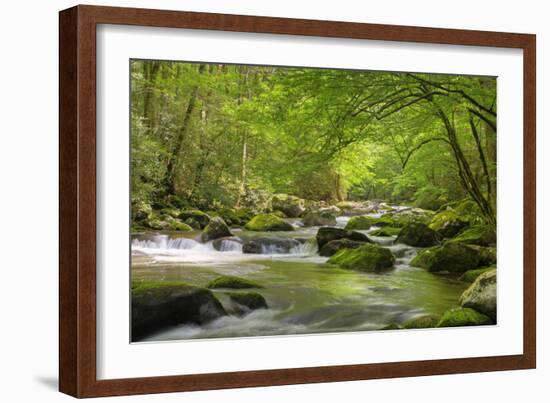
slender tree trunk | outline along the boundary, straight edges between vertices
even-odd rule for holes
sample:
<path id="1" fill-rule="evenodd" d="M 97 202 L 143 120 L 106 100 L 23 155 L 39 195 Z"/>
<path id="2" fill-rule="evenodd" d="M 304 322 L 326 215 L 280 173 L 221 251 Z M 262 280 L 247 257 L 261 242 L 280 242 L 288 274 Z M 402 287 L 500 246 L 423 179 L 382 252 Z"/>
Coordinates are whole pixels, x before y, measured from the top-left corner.
<path id="1" fill-rule="evenodd" d="M 166 195 L 171 194 L 175 194 L 175 179 L 176 173 L 179 163 L 179 158 L 183 142 L 188 132 L 192 115 L 196 105 L 196 101 L 198 93 L 198 86 L 195 86 L 191 93 L 189 101 L 186 108 L 181 126 L 177 133 L 170 155 L 167 166 L 164 182 L 164 192 Z M 198 69 L 199 74 L 203 73 L 206 65 L 201 64 Z"/>

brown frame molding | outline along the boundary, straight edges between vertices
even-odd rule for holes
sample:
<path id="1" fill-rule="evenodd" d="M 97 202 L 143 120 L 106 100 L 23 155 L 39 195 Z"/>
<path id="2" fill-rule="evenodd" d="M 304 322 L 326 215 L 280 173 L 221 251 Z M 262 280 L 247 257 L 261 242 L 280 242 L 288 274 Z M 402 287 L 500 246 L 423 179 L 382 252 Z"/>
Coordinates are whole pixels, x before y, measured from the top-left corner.
<path id="1" fill-rule="evenodd" d="M 156 10 L 87 6 L 81 5 L 59 12 L 60 40 L 59 104 L 60 114 L 59 195 L 60 199 L 59 276 L 59 390 L 76 397 L 89 397 L 310 383 L 521 369 L 535 368 L 536 364 L 536 164 L 535 159 L 536 35 L 340 22 Z M 300 368 L 107 380 L 96 380 L 96 28 L 96 24 L 114 24 L 314 36 L 410 42 L 500 47 L 523 49 L 524 63 L 524 166 L 524 327 L 524 352 L 520 355 L 306 368 Z"/>

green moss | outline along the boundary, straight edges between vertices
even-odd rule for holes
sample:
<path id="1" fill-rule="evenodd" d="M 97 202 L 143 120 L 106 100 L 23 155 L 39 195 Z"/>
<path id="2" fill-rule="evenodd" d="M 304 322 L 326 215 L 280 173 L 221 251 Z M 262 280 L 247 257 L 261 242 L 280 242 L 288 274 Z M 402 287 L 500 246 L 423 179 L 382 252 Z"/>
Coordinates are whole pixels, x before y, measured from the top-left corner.
<path id="1" fill-rule="evenodd" d="M 469 270 L 462 274 L 462 275 L 459 279 L 459 280 L 467 282 L 472 283 L 482 274 L 488 271 L 497 268 L 495 267 L 497 266 L 493 265 L 492 266 Z"/>
<path id="2" fill-rule="evenodd" d="M 267 303 L 265 299 L 261 294 L 253 292 L 249 292 L 245 293 L 230 293 L 229 296 L 232 301 L 238 304 L 246 307 L 251 310 L 262 309 L 267 309 L 268 307 Z"/>
<path id="3" fill-rule="evenodd" d="M 210 216 L 202 211 L 195 209 L 191 209 L 189 210 L 185 210 L 180 213 L 179 218 L 188 224 L 193 227 L 193 223 L 197 223 L 201 227 L 199 229 L 203 229 L 210 221 Z"/>
<path id="4" fill-rule="evenodd" d="M 411 266 L 424 268 L 431 272 L 436 272 L 447 271 L 451 273 L 461 274 L 468 270 L 478 267 L 480 259 L 479 253 L 474 249 L 459 243 L 447 242 L 440 246 L 430 248 L 420 251 L 417 255 L 411 262 Z"/>
<path id="5" fill-rule="evenodd" d="M 348 239 L 342 238 L 344 239 L 333 240 L 323 245 L 323 246 L 318 253 L 322 256 L 328 257 L 332 256 L 342 249 L 355 249 L 364 245 L 364 242 L 353 241 Z"/>
<path id="6" fill-rule="evenodd" d="M 427 247 L 435 245 L 439 242 L 438 237 L 435 231 L 428 227 L 426 224 L 418 222 L 413 222 L 404 227 L 399 233 L 395 243 L 401 243 L 406 244 L 412 246 L 423 247 Z"/>
<path id="7" fill-rule="evenodd" d="M 355 217 L 351 217 L 345 227 L 346 230 L 368 230 L 373 224 L 375 220 L 371 217 L 367 216 L 353 216 Z"/>
<path id="8" fill-rule="evenodd" d="M 493 228 L 488 225 L 476 225 L 465 229 L 457 235 L 452 241 L 457 242 L 482 246 L 490 246 L 496 244 L 496 234 Z"/>
<path id="9" fill-rule="evenodd" d="M 468 326 L 489 325 L 494 323 L 489 317 L 470 308 L 456 308 L 447 311 L 444 313 L 440 321 L 437 325 L 437 327 L 453 327 Z"/>
<path id="10" fill-rule="evenodd" d="M 468 225 L 468 221 L 462 220 L 456 212 L 452 210 L 446 210 L 441 212 L 440 212 L 433 217 L 429 225 L 429 227 L 438 233 L 441 237 L 449 238 L 454 236 Z"/>
<path id="11" fill-rule="evenodd" d="M 333 240 L 346 239 L 359 242 L 373 242 L 364 234 L 359 232 L 346 230 L 341 228 L 327 227 L 320 227 L 316 235 L 316 238 L 319 249 L 321 249 L 324 245 Z"/>
<path id="12" fill-rule="evenodd" d="M 373 231 L 368 234 L 370 235 L 380 237 L 386 237 L 397 236 L 399 233 L 401 229 L 399 228 L 389 227 L 385 227 Z"/>
<path id="13" fill-rule="evenodd" d="M 274 214 L 259 214 L 254 217 L 245 225 L 245 229 L 252 231 L 292 231 L 294 230 L 293 226 L 279 217 Z"/>
<path id="14" fill-rule="evenodd" d="M 184 287 L 189 286 L 187 283 L 178 281 L 154 281 L 136 280 L 131 281 L 131 289 L 133 295 L 153 289 L 168 289 L 176 287 Z"/>
<path id="15" fill-rule="evenodd" d="M 335 264 L 347 269 L 369 272 L 380 272 L 392 268 L 394 264 L 395 259 L 390 250 L 382 247 L 370 244 L 366 244 L 356 249 L 344 249 L 339 251 L 328 260 L 328 263 Z"/>
<path id="16" fill-rule="evenodd" d="M 233 236 L 232 234 L 224 221 L 221 217 L 215 217 L 210 220 L 209 224 L 205 227 L 201 235 L 201 241 L 204 242 L 220 238 Z"/>
<path id="17" fill-rule="evenodd" d="M 259 288 L 263 288 L 263 287 L 251 281 L 241 278 L 233 276 L 223 276 L 217 278 L 209 283 L 206 288 L 213 289 L 223 288 L 228 289 L 236 289 Z"/>
<path id="18" fill-rule="evenodd" d="M 174 220 L 169 223 L 169 225 L 170 229 L 174 231 L 192 231 L 193 229 L 192 227 L 178 220 Z"/>
<path id="19" fill-rule="evenodd" d="M 437 326 L 441 319 L 441 315 L 432 314 L 428 314 L 413 318 L 407 321 L 403 324 L 403 328 L 409 329 L 433 328 Z"/>

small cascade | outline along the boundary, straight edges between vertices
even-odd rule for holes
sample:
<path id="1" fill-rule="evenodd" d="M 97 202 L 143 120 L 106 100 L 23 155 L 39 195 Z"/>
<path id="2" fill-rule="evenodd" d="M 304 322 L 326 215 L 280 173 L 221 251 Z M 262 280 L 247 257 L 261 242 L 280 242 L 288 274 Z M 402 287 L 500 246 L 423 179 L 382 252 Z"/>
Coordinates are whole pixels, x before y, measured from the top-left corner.
<path id="1" fill-rule="evenodd" d="M 150 239 L 143 239 L 141 240 L 136 238 L 132 240 L 132 248 L 149 249 L 178 249 L 183 250 L 192 249 L 202 244 L 192 239 L 186 238 L 170 238 L 166 235 L 157 235 Z"/>
<path id="2" fill-rule="evenodd" d="M 225 239 L 220 242 L 219 251 L 222 252 L 237 252 L 242 253 L 242 243 L 236 241 L 230 240 L 225 240 Z"/>
<path id="3" fill-rule="evenodd" d="M 313 255 L 317 254 L 318 250 L 317 243 L 313 241 L 307 241 L 301 243 L 297 246 L 292 248 L 290 251 L 291 254 L 309 255 Z"/>

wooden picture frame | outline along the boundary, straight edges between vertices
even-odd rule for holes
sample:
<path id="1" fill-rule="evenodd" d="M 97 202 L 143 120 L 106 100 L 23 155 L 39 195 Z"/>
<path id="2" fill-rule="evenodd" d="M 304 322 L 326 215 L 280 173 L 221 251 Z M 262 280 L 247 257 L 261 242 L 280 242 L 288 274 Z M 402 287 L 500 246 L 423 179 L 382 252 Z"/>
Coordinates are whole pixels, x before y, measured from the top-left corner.
<path id="1" fill-rule="evenodd" d="M 60 161 L 60 193 L 59 354 L 59 390 L 75 397 L 89 397 L 311 383 L 534 368 L 536 364 L 536 297 L 535 270 L 536 266 L 535 151 L 535 58 L 536 44 L 534 35 L 341 22 L 322 21 L 155 10 L 85 6 L 77 6 L 60 12 Z M 523 50 L 523 142 L 524 146 L 523 173 L 524 226 L 523 231 L 523 354 L 516 355 L 303 368 L 299 368 L 125 379 L 97 380 L 96 373 L 96 137 L 96 28 L 97 24 L 108 24 L 298 35 L 339 38 L 512 48 Z"/>

